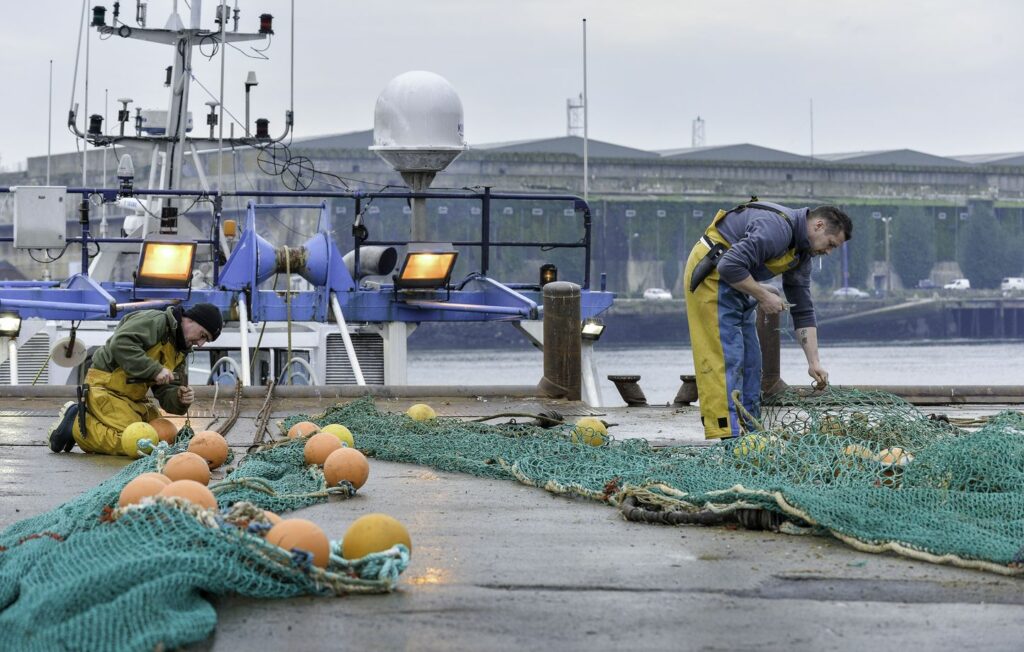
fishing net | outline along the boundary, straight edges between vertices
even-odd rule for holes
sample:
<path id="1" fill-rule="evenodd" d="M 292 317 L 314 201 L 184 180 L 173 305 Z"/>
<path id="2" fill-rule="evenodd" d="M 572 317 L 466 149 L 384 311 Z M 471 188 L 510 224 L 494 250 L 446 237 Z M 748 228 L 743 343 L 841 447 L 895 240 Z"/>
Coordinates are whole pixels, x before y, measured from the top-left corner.
<path id="1" fill-rule="evenodd" d="M 766 405 L 760 430 L 718 445 L 655 449 L 643 440 L 610 441 L 594 447 L 571 424 L 547 428 L 519 423 L 488 425 L 447 418 L 417 422 L 404 415 L 379 412 L 369 398 L 332 408 L 315 418 L 299 414 L 282 422 L 285 428 L 300 420 L 344 424 L 355 434 L 357 448 L 378 459 L 428 465 L 438 469 L 517 481 L 558 493 L 580 495 L 621 506 L 643 506 L 644 519 L 665 522 L 719 523 L 731 516 L 751 527 L 769 527 L 793 534 L 830 534 L 862 551 L 888 551 L 936 563 L 948 563 L 1006 574 L 1024 573 L 1024 416 L 1010 412 L 1000 414 L 975 432 L 967 432 L 939 419 L 930 418 L 891 394 L 830 389 L 807 398 L 793 391 L 777 395 Z"/>
<path id="2" fill-rule="evenodd" d="M 171 455 L 185 450 L 193 432 L 183 429 L 176 442 L 130 464 L 112 478 L 54 510 L 12 525 L 0 534 L 0 628 L 5 649 L 32 650 L 139 650 L 172 649 L 208 638 L 217 621 L 209 596 L 236 595 L 259 598 L 387 592 L 394 589 L 408 562 L 408 552 L 403 545 L 353 561 L 341 558 L 341 541 L 332 542 L 330 560 L 325 570 L 312 565 L 308 554 L 298 550 L 288 551 L 263 540 L 271 525 L 264 511 L 284 512 L 327 500 L 330 494 L 351 495 L 351 486 L 327 488 L 322 472 L 304 464 L 302 440 L 284 442 L 246 456 L 224 480 L 210 485 L 220 508 L 217 512 L 196 507 L 180 498 L 160 498 L 118 509 L 119 493 L 126 483 L 141 473 L 159 470 Z"/>

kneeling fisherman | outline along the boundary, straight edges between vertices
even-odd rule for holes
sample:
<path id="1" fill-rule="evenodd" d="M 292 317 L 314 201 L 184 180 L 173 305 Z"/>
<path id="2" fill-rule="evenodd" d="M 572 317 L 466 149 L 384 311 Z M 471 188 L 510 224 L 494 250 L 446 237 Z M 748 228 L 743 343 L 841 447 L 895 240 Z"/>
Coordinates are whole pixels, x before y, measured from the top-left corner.
<path id="1" fill-rule="evenodd" d="M 223 321 L 220 310 L 211 303 L 199 303 L 186 310 L 177 305 L 161 310 L 140 310 L 123 318 L 108 341 L 95 352 L 83 386 L 80 390 L 81 402 L 70 402 L 63 407 L 56 423 L 50 430 L 49 445 L 54 452 L 69 452 L 77 444 L 86 452 L 116 455 L 121 454 L 121 432 L 132 423 L 156 419 L 161 412 L 145 398 L 150 389 L 162 408 L 172 414 L 184 414 L 194 399 L 194 393 L 187 383 L 186 354 L 194 348 L 216 340 L 221 332 Z"/>

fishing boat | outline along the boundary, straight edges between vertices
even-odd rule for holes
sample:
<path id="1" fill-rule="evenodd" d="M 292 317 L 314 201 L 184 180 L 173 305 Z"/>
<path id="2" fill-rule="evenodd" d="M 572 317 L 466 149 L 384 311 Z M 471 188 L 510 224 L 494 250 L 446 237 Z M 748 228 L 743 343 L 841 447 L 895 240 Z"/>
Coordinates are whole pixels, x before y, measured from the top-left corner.
<path id="1" fill-rule="evenodd" d="M 246 80 L 245 124 L 224 134 L 224 94 L 207 102 L 209 134 L 194 134 L 190 94 L 197 80 L 191 61 L 197 48 L 212 58 L 238 42 L 266 42 L 274 32 L 273 16 L 262 13 L 258 32 L 239 32 L 239 10 L 217 5 L 214 30 L 201 27 L 203 2 L 196 0 L 184 19 L 175 6 L 161 29 L 147 26 L 146 3 L 138 3 L 134 24 L 123 21 L 116 3 L 109 22 L 104 6 L 93 7 L 90 26 L 103 40 L 136 39 L 167 46 L 173 54 L 165 81 L 170 91 L 166 111 L 143 110 L 124 97 L 113 128 L 98 113 L 83 117 L 73 103 L 66 123 L 84 147 L 114 152 L 118 162 L 115 187 L 82 187 L 32 186 L 0 188 L 13 202 L 13 246 L 58 269 L 69 257 L 78 271 L 64 280 L 46 270 L 47 279 L 0 282 L 0 308 L 9 324 L 0 353 L 0 382 L 12 384 L 79 384 L 94 350 L 106 341 L 120 317 L 135 310 L 208 302 L 219 306 L 228 324 L 216 342 L 190 356 L 191 383 L 345 385 L 406 385 L 408 335 L 421 323 L 510 322 L 540 349 L 544 339 L 544 285 L 559 279 L 556 265 L 542 264 L 534 283 L 504 282 L 490 276 L 490 260 L 500 250 L 566 251 L 577 258 L 578 285 L 582 387 L 588 404 L 602 404 L 591 350 L 602 312 L 612 306 L 613 294 L 591 287 L 591 213 L 588 203 L 576 195 L 508 192 L 492 189 L 431 190 L 432 180 L 465 150 L 462 101 L 446 79 L 427 71 L 410 71 L 388 82 L 376 103 L 373 150 L 402 176 L 406 188 L 338 188 L 313 160 L 291 155 L 289 145 L 294 128 L 294 75 L 282 134 L 270 136 L 267 119 L 257 119 L 250 130 L 248 90 L 258 82 L 252 72 Z M 491 216 L 495 202 L 555 205 L 572 225 L 571 239 L 494 238 Z M 427 202 L 468 205 L 479 226 L 470 237 L 439 239 L 429 237 L 444 230 L 428 223 Z M 286 189 L 228 190 L 238 175 L 225 164 L 247 150 L 255 155 L 261 170 L 280 179 Z M 380 226 L 391 216 L 380 208 L 388 205 L 404 225 L 404 238 Z M 299 232 L 298 225 L 312 226 L 301 242 L 281 242 L 279 238 Z M 135 176 L 136 160 L 148 160 L 146 183 Z M 77 214 L 78 232 L 68 232 L 68 214 Z"/>

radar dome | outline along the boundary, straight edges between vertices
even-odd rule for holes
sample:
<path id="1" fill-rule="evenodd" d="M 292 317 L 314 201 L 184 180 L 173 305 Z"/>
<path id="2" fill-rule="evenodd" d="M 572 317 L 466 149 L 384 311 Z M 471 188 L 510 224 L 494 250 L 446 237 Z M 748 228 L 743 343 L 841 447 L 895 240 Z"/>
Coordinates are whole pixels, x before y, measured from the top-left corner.
<path id="1" fill-rule="evenodd" d="M 465 148 L 463 124 L 463 110 L 461 101 L 449 82 L 438 74 L 424 71 L 412 71 L 399 75 L 390 81 L 377 99 L 374 120 L 374 145 L 370 148 L 400 172 L 437 172 L 446 168 Z"/>

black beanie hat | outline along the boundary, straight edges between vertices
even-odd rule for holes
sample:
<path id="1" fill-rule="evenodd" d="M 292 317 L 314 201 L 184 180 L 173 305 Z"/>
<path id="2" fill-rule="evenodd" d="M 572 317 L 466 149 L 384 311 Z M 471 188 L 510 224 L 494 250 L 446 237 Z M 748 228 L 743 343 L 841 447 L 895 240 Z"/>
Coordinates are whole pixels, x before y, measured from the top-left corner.
<path id="1" fill-rule="evenodd" d="M 193 306 L 184 312 L 182 316 L 190 318 L 208 331 L 211 337 L 211 341 L 217 339 L 220 335 L 223 323 L 221 312 L 215 305 L 208 303 L 200 303 Z"/>

